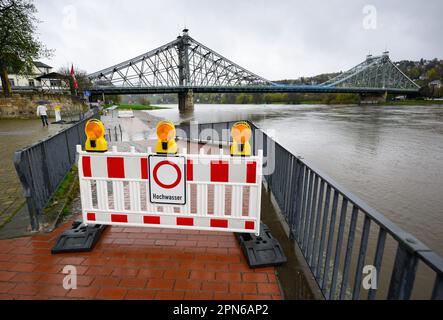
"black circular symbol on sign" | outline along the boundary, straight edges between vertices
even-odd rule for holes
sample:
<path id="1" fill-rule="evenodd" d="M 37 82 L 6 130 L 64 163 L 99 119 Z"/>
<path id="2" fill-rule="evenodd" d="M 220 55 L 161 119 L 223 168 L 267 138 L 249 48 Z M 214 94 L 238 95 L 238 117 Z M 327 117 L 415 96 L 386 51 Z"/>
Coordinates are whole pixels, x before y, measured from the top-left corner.
<path id="1" fill-rule="evenodd" d="M 156 164 L 153 171 L 153 178 L 156 183 L 161 187 L 167 189 L 171 189 L 175 187 L 180 183 L 182 175 L 179 166 L 171 161 L 163 160 Z M 176 170 L 177 174 L 177 179 L 173 183 L 168 185 L 163 183 L 158 179 L 157 172 L 159 168 L 164 165 L 169 165 L 171 166 Z"/>

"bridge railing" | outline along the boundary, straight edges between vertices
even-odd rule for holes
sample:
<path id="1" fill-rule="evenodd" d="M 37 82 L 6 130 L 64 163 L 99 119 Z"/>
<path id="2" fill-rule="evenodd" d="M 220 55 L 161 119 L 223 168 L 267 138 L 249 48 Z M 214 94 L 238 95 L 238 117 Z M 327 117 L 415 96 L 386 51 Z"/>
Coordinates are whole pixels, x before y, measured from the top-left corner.
<path id="1" fill-rule="evenodd" d="M 70 127 L 65 129 L 50 137 L 25 148 L 16 151 L 14 155 L 14 164 L 23 188 L 30 216 L 31 226 L 33 230 L 38 230 L 42 211 L 76 160 L 76 145 L 80 144 L 84 144 L 86 137 L 84 133 L 85 122 L 91 118 L 99 118 L 98 109 L 88 111 L 81 116 L 82 120 Z"/>
<path id="2" fill-rule="evenodd" d="M 279 208 L 289 231 L 289 236 L 298 246 L 320 289 L 326 299 L 443 299 L 443 259 L 413 236 L 400 228 L 380 213 L 326 175 L 290 152 L 254 124 L 250 123 L 253 133 L 252 150 L 264 149 L 264 176 L 267 187 Z M 178 126 L 177 134 L 185 138 L 194 137 L 198 133 L 197 140 L 221 144 L 229 143 L 229 130 L 234 122 L 199 124 L 192 125 L 186 124 Z"/>

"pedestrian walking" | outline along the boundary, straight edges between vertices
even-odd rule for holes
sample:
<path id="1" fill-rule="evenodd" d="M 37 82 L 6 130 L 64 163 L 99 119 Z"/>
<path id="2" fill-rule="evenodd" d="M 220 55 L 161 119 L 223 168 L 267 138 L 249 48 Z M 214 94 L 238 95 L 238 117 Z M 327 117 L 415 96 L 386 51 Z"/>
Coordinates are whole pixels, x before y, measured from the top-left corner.
<path id="1" fill-rule="evenodd" d="M 43 127 L 48 126 L 49 126 L 47 113 L 47 109 L 46 105 L 42 104 L 39 104 L 37 108 L 37 116 L 40 116 L 42 121 Z"/>

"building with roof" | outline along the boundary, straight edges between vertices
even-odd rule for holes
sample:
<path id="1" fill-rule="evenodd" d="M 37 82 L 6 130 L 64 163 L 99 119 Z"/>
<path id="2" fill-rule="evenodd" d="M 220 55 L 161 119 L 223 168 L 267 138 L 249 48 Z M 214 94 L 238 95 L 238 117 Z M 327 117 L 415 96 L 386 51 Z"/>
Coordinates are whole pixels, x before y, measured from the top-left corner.
<path id="1" fill-rule="evenodd" d="M 432 87 L 436 87 L 434 88 L 438 89 L 442 88 L 442 81 L 438 79 L 433 81 L 432 81 L 428 83 L 428 86 Z"/>
<path id="2" fill-rule="evenodd" d="M 40 83 L 39 87 L 42 91 L 46 91 L 69 92 L 70 90 L 70 84 L 69 79 L 70 77 L 66 75 L 54 72 L 49 72 L 51 73 L 44 74 L 34 78 L 34 79 Z"/>
<path id="3" fill-rule="evenodd" d="M 57 73 L 52 71 L 53 67 L 39 61 L 34 61 L 34 66 L 31 74 L 27 75 L 11 74 L 8 75 L 9 80 L 13 91 L 34 90 L 46 91 L 59 92 L 69 91 L 69 77 L 65 75 Z M 1 88 L 1 82 L 0 85 Z"/>

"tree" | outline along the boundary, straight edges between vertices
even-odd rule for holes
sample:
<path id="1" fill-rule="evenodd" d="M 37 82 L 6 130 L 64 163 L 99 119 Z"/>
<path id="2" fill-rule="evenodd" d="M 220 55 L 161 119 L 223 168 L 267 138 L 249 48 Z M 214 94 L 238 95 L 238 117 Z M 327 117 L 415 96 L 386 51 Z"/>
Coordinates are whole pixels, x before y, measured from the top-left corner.
<path id="1" fill-rule="evenodd" d="M 140 98 L 139 96 L 138 102 L 142 105 L 146 106 L 150 106 L 150 104 L 151 104 L 149 99 L 145 96 L 141 96 Z"/>
<path id="2" fill-rule="evenodd" d="M 417 80 L 420 76 L 420 71 L 418 67 L 414 66 L 409 70 L 408 74 L 410 78 L 415 80 L 416 78 Z"/>
<path id="3" fill-rule="evenodd" d="M 252 98 L 252 103 L 255 104 L 262 104 L 264 101 L 263 94 L 259 93 L 253 93 L 251 94 Z"/>
<path id="4" fill-rule="evenodd" d="M 299 93 L 289 93 L 285 96 L 287 96 L 287 103 L 296 104 L 300 103 L 300 101 L 302 101 L 301 97 Z"/>
<path id="5" fill-rule="evenodd" d="M 238 104 L 250 104 L 252 101 L 252 96 L 248 94 L 244 93 L 240 93 L 240 94 L 236 96 L 235 103 Z"/>
<path id="6" fill-rule="evenodd" d="M 87 75 L 88 75 L 87 72 L 81 69 L 74 66 L 75 77 L 77 81 L 78 85 L 78 92 L 81 92 L 92 88 L 92 84 L 90 80 Z M 71 67 L 72 66 L 68 64 L 67 66 L 59 68 L 58 73 L 68 76 L 70 80 L 70 85 L 72 95 L 73 94 L 75 94 L 73 79 L 70 75 Z"/>
<path id="7" fill-rule="evenodd" d="M 8 97 L 11 93 L 11 86 L 8 77 L 8 73 L 25 74 L 31 74 L 34 66 L 33 61 L 43 57 L 51 57 L 52 51 L 47 49 L 35 36 L 36 24 L 40 22 L 35 17 L 37 10 L 32 0 L 0 0 L 0 73 L 4 95 Z"/>
<path id="8" fill-rule="evenodd" d="M 432 68 L 427 71 L 427 76 L 430 82 L 431 81 L 438 79 L 438 73 L 436 69 L 437 68 Z"/>
<path id="9" fill-rule="evenodd" d="M 236 99 L 236 98 L 235 94 L 228 93 L 224 93 L 226 94 L 223 94 L 221 101 L 222 104 L 234 104 Z"/>

